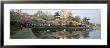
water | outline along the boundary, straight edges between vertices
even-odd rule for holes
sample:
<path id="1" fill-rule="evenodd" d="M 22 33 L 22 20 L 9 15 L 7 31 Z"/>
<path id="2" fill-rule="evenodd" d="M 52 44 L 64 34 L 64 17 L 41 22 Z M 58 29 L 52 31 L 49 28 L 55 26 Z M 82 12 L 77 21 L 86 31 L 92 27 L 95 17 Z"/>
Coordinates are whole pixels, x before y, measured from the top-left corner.
<path id="1" fill-rule="evenodd" d="M 37 38 L 42 39 L 100 39 L 101 37 L 101 30 L 87 30 L 83 29 L 85 30 L 79 30 L 81 31 L 77 30 L 78 31 L 74 30 L 62 29 L 47 29 L 49 30 L 45 29 L 38 29 L 34 28 L 33 30 L 32 28 L 32 32 L 36 35 Z"/>
<path id="2" fill-rule="evenodd" d="M 101 39 L 101 30 L 92 30 L 94 31 L 90 31 L 89 34 L 89 38 L 94 39 Z"/>

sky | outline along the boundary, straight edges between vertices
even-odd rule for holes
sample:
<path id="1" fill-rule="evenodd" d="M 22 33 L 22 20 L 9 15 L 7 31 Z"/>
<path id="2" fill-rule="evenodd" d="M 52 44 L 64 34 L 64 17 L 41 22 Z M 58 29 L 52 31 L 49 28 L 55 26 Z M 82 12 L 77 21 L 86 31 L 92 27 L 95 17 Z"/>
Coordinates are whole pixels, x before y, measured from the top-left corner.
<path id="1" fill-rule="evenodd" d="M 90 22 L 98 24 L 101 24 L 101 10 L 99 9 L 63 9 L 66 11 L 71 11 L 72 14 L 80 16 L 81 19 L 85 17 L 90 18 Z M 21 11 L 25 13 L 25 12 L 29 14 L 30 15 L 31 15 L 35 13 L 39 10 L 42 10 L 44 12 L 48 12 L 53 15 L 54 15 L 54 13 L 61 10 L 62 9 L 22 9 Z"/>

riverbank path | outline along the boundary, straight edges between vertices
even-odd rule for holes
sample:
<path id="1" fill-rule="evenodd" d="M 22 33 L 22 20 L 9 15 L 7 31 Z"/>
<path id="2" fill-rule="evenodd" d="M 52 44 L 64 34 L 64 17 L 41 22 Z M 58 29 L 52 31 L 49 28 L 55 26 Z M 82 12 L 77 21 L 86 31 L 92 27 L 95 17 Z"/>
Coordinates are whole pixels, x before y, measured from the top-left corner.
<path id="1" fill-rule="evenodd" d="M 18 32 L 17 32 L 11 36 L 9 37 L 12 39 L 36 39 L 36 37 L 32 32 L 30 28 L 26 28 L 22 30 Z"/>

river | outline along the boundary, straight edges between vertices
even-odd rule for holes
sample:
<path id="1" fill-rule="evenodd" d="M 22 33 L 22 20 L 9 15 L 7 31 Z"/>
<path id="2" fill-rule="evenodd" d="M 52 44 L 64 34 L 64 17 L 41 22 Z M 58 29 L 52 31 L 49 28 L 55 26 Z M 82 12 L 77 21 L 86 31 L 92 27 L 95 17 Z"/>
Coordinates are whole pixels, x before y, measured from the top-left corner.
<path id="1" fill-rule="evenodd" d="M 87 38 L 96 39 L 101 39 L 101 30 L 94 30 L 89 32 L 89 37 Z"/>
<path id="2" fill-rule="evenodd" d="M 77 31 L 69 30 L 67 31 L 66 29 L 62 30 L 58 29 L 60 30 L 54 30 L 56 29 L 52 30 L 44 30 L 40 29 L 42 30 L 32 29 L 32 31 L 34 34 L 34 36 L 35 34 L 38 39 L 100 39 L 101 37 L 101 30 L 100 29 L 96 30 L 88 30 L 84 31 L 86 30 L 82 31 Z"/>

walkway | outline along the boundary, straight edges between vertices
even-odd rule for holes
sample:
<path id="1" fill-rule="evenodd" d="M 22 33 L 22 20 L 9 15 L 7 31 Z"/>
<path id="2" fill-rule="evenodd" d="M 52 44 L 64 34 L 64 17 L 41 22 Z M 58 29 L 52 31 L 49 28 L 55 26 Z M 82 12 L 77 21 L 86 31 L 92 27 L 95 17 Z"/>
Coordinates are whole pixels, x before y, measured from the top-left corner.
<path id="1" fill-rule="evenodd" d="M 24 29 L 18 32 L 17 32 L 11 36 L 11 39 L 36 39 L 36 37 L 32 32 L 30 28 L 26 28 L 28 29 Z"/>

